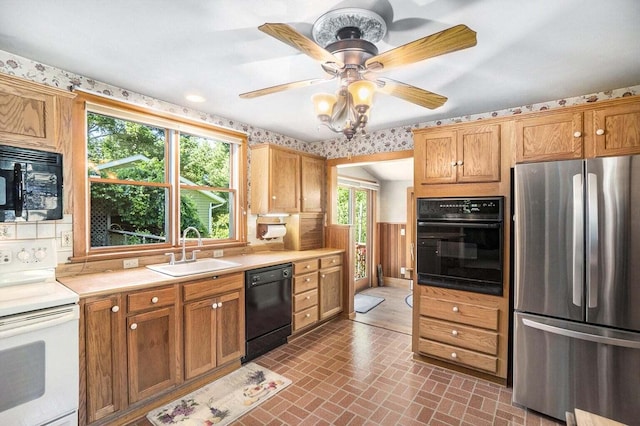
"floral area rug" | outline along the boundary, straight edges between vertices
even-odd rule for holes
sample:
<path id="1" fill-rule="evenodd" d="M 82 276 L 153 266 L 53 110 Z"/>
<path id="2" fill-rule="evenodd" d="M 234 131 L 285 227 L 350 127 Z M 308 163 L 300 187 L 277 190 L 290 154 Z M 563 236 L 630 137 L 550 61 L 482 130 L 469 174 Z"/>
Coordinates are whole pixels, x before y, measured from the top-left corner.
<path id="1" fill-rule="evenodd" d="M 156 426 L 171 425 L 196 426 L 227 425 L 292 383 L 290 380 L 254 363 L 248 363 L 239 369 L 209 384 L 204 387 L 147 414 L 147 419 Z"/>

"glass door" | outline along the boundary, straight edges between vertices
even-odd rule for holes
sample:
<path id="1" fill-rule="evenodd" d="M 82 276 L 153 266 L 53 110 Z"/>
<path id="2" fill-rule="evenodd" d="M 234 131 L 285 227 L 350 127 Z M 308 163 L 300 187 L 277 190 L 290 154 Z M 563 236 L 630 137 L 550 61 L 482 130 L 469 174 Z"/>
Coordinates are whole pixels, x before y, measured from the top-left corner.
<path id="1" fill-rule="evenodd" d="M 351 224 L 354 226 L 355 264 L 355 285 L 356 291 L 358 291 L 371 286 L 371 252 L 370 247 L 371 211 L 370 207 L 371 203 L 371 190 L 344 186 L 338 186 L 338 224 Z"/>

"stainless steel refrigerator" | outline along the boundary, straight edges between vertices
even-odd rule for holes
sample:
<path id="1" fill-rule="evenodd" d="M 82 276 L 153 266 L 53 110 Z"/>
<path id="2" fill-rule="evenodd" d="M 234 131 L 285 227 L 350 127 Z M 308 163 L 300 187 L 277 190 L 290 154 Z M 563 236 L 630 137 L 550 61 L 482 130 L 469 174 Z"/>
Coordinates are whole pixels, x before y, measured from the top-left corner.
<path id="1" fill-rule="evenodd" d="M 514 187 L 515 261 L 513 399 L 515 403 L 563 420 L 566 412 L 579 408 L 628 424 L 640 424 L 640 155 L 516 165 Z"/>

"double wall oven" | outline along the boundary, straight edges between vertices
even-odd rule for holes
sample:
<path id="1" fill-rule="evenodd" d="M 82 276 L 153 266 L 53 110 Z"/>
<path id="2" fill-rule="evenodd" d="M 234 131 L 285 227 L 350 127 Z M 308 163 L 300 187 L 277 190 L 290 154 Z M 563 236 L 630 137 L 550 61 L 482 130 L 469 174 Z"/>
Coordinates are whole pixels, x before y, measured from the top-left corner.
<path id="1" fill-rule="evenodd" d="M 495 295 L 503 295 L 503 207 L 504 201 L 503 197 L 475 198 L 418 198 L 417 203 L 417 254 L 416 263 L 418 284 Z"/>

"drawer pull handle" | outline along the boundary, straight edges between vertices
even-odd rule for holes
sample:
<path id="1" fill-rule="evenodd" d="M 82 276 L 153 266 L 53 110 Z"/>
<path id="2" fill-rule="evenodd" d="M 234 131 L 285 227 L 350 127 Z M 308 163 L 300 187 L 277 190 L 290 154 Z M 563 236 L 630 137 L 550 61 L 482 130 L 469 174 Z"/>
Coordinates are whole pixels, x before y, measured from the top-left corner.
<path id="1" fill-rule="evenodd" d="M 310 267 L 311 266 L 307 264 L 306 266 L 305 264 L 305 269 L 309 269 Z"/>
<path id="2" fill-rule="evenodd" d="M 455 305 L 452 309 L 452 311 L 457 313 L 458 311 L 459 313 L 459 308 L 456 306 Z"/>
<path id="3" fill-rule="evenodd" d="M 458 331 L 456 330 L 452 330 L 451 334 L 453 335 L 451 336 L 458 336 Z"/>
<path id="4" fill-rule="evenodd" d="M 306 298 L 306 300 L 310 300 L 310 296 L 306 296 L 305 300 Z"/>
<path id="5" fill-rule="evenodd" d="M 604 129 L 597 129 L 596 131 L 596 135 L 600 135 L 598 136 L 604 135 L 605 132 Z"/>
<path id="6" fill-rule="evenodd" d="M 111 310 L 111 311 L 115 313 L 119 311 L 120 309 L 118 305 L 116 305 L 112 307 Z"/>
<path id="7" fill-rule="evenodd" d="M 138 326 L 137 323 L 133 323 L 130 325 L 130 329 L 132 330 L 136 330 Z"/>
<path id="8" fill-rule="evenodd" d="M 457 353 L 453 352 L 451 353 L 451 357 L 455 359 L 456 357 L 457 359 Z"/>
<path id="9" fill-rule="evenodd" d="M 151 301 L 154 305 L 155 304 L 159 301 L 158 297 L 154 297 L 156 296 L 152 297 Z"/>
<path id="10" fill-rule="evenodd" d="M 575 133 L 574 131 L 574 137 L 577 138 L 581 137 L 581 133 L 580 131 L 576 131 Z"/>
<path id="11" fill-rule="evenodd" d="M 310 316 L 310 314 L 308 313 L 304 316 L 307 318 L 311 317 Z"/>
<path id="12" fill-rule="evenodd" d="M 305 281 L 305 282 L 309 282 L 312 280 L 310 278 L 306 278 Z"/>

